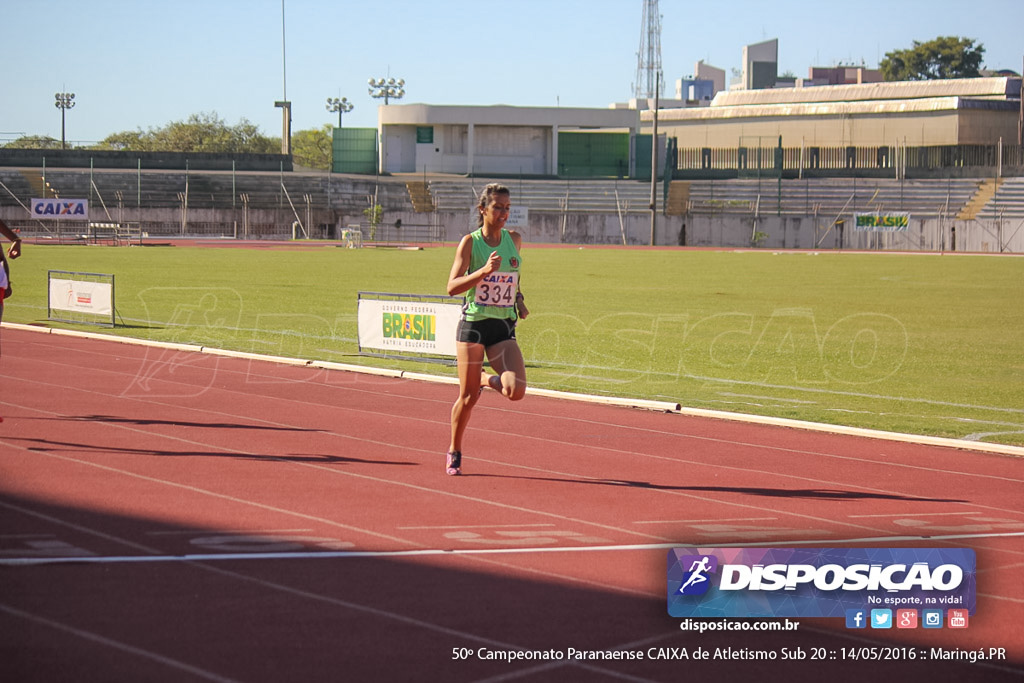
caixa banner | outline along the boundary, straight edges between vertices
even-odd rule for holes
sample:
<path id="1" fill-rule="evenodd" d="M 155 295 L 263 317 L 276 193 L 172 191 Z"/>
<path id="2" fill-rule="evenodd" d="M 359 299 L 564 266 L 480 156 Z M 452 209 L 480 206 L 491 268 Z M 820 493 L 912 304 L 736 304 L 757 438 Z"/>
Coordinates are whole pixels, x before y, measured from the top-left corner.
<path id="1" fill-rule="evenodd" d="M 83 199 L 31 198 L 31 213 L 34 218 L 47 218 L 67 220 L 89 220 L 88 200 Z"/>
<path id="2" fill-rule="evenodd" d="M 973 615 L 976 602 L 976 558 L 973 549 L 956 548 L 676 548 L 669 551 L 667 572 L 668 612 L 672 617 L 845 617 L 847 610 L 890 609 L 894 608 L 964 610 Z"/>

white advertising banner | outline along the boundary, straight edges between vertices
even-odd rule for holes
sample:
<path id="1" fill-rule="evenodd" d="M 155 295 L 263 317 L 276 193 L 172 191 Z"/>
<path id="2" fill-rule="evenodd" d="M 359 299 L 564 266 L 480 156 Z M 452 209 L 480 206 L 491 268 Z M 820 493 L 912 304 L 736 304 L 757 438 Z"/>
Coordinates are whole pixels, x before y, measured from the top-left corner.
<path id="1" fill-rule="evenodd" d="M 504 226 L 507 229 L 521 231 L 525 230 L 528 226 L 529 218 L 529 207 L 514 204 L 510 209 L 509 215 Z M 477 229 L 479 214 L 478 209 L 474 207 L 469 212 L 469 218 L 470 232 Z"/>
<path id="2" fill-rule="evenodd" d="M 357 315 L 359 348 L 372 349 L 398 354 L 407 352 L 454 357 L 456 353 L 455 333 L 462 311 L 461 303 L 423 300 L 412 294 L 409 299 L 374 299 L 372 294 L 360 294 Z M 397 297 L 404 295 L 387 295 Z"/>
<path id="3" fill-rule="evenodd" d="M 505 224 L 506 229 L 525 230 L 528 226 L 529 214 L 529 210 L 527 206 L 513 205 L 510 210 L 509 216 Z"/>
<path id="4" fill-rule="evenodd" d="M 89 217 L 88 199 L 31 198 L 31 213 L 34 218 L 44 219 L 77 220 L 87 221 Z"/>
<path id="5" fill-rule="evenodd" d="M 52 278 L 49 281 L 49 308 L 54 309 L 84 313 L 101 316 L 111 316 L 113 312 L 113 287 L 111 283 Z"/>

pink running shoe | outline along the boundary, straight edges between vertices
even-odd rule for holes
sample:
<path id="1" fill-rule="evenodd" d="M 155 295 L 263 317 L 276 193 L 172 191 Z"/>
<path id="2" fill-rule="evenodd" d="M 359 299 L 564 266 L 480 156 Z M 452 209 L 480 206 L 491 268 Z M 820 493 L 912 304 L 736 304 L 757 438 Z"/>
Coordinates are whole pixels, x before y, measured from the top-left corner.
<path id="1" fill-rule="evenodd" d="M 446 455 L 446 473 L 449 475 L 461 475 L 461 452 L 455 451 L 449 451 Z"/>

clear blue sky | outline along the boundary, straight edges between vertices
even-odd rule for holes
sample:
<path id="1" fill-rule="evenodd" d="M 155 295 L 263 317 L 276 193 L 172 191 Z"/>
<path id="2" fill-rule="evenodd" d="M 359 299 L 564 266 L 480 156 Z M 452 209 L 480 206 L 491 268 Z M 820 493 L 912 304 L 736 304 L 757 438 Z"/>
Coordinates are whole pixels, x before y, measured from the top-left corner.
<path id="1" fill-rule="evenodd" d="M 344 126 L 376 127 L 378 101 L 367 95 L 367 78 L 389 75 L 406 79 L 405 103 L 589 107 L 602 107 L 631 98 L 641 37 L 642 0 L 515 0 L 489 3 L 460 0 L 285 0 L 285 56 L 282 60 L 282 0 L 0 0 L 3 58 L 0 68 L 0 143 L 23 134 L 60 137 L 60 112 L 54 106 L 55 91 L 76 92 L 76 107 L 67 112 L 67 140 L 89 142 L 119 131 L 156 128 L 201 112 L 214 112 L 232 126 L 245 117 L 268 135 L 281 135 L 281 113 L 273 104 L 285 95 L 293 102 L 293 130 L 317 128 L 338 119 L 324 108 L 327 97 L 346 96 L 356 108 L 344 117 Z M 852 62 L 874 68 L 887 52 L 947 34 L 971 38 L 985 46 L 985 67 L 1022 70 L 1024 10 L 1023 0 L 859 0 L 718 0 L 661 0 L 664 96 L 674 96 L 676 79 L 690 75 L 698 59 L 728 71 L 739 67 L 744 44 L 779 38 L 779 71 L 806 77 L 809 67 Z"/>

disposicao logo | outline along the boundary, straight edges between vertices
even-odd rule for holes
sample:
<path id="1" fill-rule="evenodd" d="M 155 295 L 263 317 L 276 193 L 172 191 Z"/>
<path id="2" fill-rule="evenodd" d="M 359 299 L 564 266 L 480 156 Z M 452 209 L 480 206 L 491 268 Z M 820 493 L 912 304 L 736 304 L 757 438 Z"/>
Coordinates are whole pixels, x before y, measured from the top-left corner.
<path id="1" fill-rule="evenodd" d="M 856 620 L 856 612 L 873 628 L 892 628 L 892 609 L 899 608 L 918 610 L 929 607 L 958 608 L 971 615 L 975 606 L 975 556 L 973 550 L 956 548 L 931 549 L 927 548 L 799 548 L 676 548 L 668 553 L 668 611 L 674 617 L 837 617 Z M 890 612 L 888 626 L 875 621 L 875 615 Z"/>
<path id="2" fill-rule="evenodd" d="M 706 593 L 711 584 L 708 575 L 713 573 L 717 570 L 718 562 L 717 558 L 712 555 L 683 556 L 679 560 L 682 566 L 690 565 L 685 574 L 681 585 L 678 590 L 679 595 L 701 595 Z"/>

